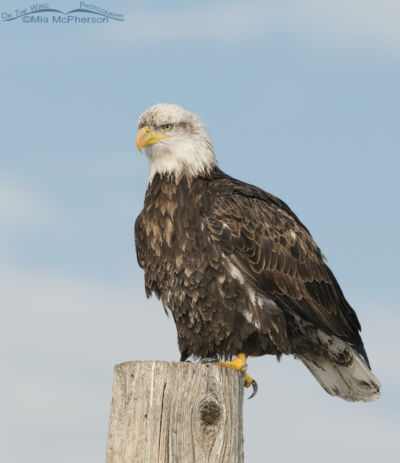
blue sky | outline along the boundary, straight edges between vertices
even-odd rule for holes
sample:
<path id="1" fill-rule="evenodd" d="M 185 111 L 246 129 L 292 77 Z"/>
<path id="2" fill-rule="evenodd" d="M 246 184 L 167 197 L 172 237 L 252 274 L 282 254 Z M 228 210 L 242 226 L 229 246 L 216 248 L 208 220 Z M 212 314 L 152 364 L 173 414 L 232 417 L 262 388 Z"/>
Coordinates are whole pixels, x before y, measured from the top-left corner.
<path id="1" fill-rule="evenodd" d="M 147 161 L 134 147 L 137 117 L 149 106 L 159 102 L 177 103 L 201 116 L 212 135 L 220 167 L 231 175 L 264 188 L 287 202 L 313 233 L 361 321 L 366 348 L 375 371 L 383 384 L 383 397 L 376 403 L 350 405 L 328 397 L 299 362 L 264 358 L 250 361 L 251 372 L 261 384 L 260 396 L 245 404 L 245 438 L 247 461 L 263 461 L 265 434 L 273 435 L 269 453 L 276 458 L 304 455 L 304 461 L 315 462 L 328 453 L 327 461 L 334 461 L 344 450 L 366 462 L 397 455 L 400 412 L 397 394 L 400 374 L 394 353 L 400 348 L 397 332 L 399 324 L 398 302 L 399 156 L 400 5 L 393 0 L 320 2 L 316 0 L 182 3 L 103 1 L 95 4 L 125 14 L 125 23 L 73 25 L 0 22 L 1 71 L 0 260 L 2 310 L 5 330 L 2 337 L 5 375 L 2 412 L 9 445 L 0 450 L 3 461 L 62 462 L 93 462 L 103 458 L 114 363 L 137 359 L 178 359 L 174 322 L 166 318 L 158 302 L 144 297 L 143 276 L 136 263 L 133 239 L 133 223 L 142 206 L 147 180 Z M 0 12 L 30 6 L 29 2 L 2 1 Z M 75 8 L 80 2 L 53 1 L 49 6 L 63 10 Z M 295 443 L 281 454 L 286 438 Z M 44 448 L 40 440 L 51 437 L 51 444 Z M 28 446 L 16 445 L 22 434 Z M 294 424 L 289 431 L 281 432 L 288 422 Z M 310 447 L 310 434 L 317 437 Z"/>

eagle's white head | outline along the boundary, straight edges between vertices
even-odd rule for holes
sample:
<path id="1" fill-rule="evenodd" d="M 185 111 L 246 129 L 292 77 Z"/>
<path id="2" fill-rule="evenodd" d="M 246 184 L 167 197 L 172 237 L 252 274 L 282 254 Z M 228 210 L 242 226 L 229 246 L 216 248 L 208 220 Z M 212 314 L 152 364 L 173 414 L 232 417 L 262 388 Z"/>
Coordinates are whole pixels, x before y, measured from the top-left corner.
<path id="1" fill-rule="evenodd" d="M 206 128 L 197 115 L 191 113 L 176 105 L 170 104 L 157 104 L 146 110 L 140 117 L 138 121 L 139 131 L 137 135 L 136 142 L 139 152 L 144 147 L 150 165 L 149 184 L 156 173 L 174 173 L 178 179 L 184 173 L 195 176 L 207 173 L 216 165 L 216 161 L 212 143 Z"/>

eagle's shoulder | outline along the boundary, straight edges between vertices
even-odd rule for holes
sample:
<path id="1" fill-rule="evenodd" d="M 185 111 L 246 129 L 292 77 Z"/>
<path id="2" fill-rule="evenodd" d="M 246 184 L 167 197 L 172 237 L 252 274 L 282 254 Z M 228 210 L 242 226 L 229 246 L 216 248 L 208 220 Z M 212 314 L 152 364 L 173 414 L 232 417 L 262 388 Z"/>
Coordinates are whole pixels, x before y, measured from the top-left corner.
<path id="1" fill-rule="evenodd" d="M 260 238 L 253 243 L 261 245 L 262 238 L 264 238 L 263 247 L 269 244 L 264 240 L 272 240 L 269 245 L 284 254 L 288 253 L 296 259 L 304 260 L 305 253 L 309 253 L 309 258 L 322 263 L 324 259 L 320 249 L 313 239 L 309 231 L 298 217 L 284 201 L 256 186 L 238 180 L 226 174 L 219 169 L 214 169 L 207 184 L 208 198 L 206 222 L 219 228 L 223 226 L 225 236 L 229 230 L 237 229 L 234 235 L 239 233 L 238 226 L 242 236 L 248 235 L 254 238 Z"/>
<path id="2" fill-rule="evenodd" d="M 280 211 L 285 213 L 285 215 L 294 219 L 296 223 L 309 233 L 309 231 L 292 210 L 285 201 L 254 185 L 241 181 L 230 176 L 217 167 L 215 167 L 207 178 L 208 183 L 214 194 L 219 199 L 224 196 L 232 197 L 235 195 L 257 200 L 255 203 L 262 207 L 263 204 L 271 209 L 279 209 Z"/>

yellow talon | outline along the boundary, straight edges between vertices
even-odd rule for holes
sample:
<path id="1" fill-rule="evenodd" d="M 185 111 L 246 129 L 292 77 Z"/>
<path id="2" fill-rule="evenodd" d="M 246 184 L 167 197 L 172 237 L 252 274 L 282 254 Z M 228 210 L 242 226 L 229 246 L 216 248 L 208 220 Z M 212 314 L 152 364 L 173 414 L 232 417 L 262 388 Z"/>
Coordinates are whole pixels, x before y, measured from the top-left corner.
<path id="1" fill-rule="evenodd" d="M 255 396 L 258 390 L 258 386 L 256 381 L 250 376 L 246 372 L 246 357 L 244 353 L 240 353 L 231 361 L 218 361 L 214 358 L 203 358 L 200 362 L 208 364 L 213 364 L 213 363 L 218 365 L 227 367 L 242 372 L 244 376 L 245 382 L 245 387 L 248 388 L 252 385 L 253 390 L 251 395 L 250 395 L 249 399 Z"/>
<path id="2" fill-rule="evenodd" d="M 240 353 L 231 361 L 222 362 L 222 361 L 217 362 L 217 364 L 223 366 L 231 368 L 240 371 L 244 374 L 245 382 L 245 388 L 253 387 L 253 392 L 249 398 L 252 398 L 257 393 L 258 387 L 256 381 L 250 376 L 246 372 L 246 356 L 242 353 Z"/>
<path id="3" fill-rule="evenodd" d="M 242 371 L 244 374 L 246 370 L 246 357 L 244 354 L 240 353 L 232 361 L 228 361 L 224 362 L 220 361 L 216 364 L 228 367 L 237 370 Z"/>

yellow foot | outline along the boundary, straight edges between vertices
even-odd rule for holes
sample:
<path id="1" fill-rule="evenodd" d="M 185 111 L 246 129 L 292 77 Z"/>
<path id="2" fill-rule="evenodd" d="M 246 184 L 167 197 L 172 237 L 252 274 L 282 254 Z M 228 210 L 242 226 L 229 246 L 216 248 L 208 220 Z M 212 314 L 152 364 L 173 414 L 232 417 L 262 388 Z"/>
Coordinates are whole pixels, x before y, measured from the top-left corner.
<path id="1" fill-rule="evenodd" d="M 245 387 L 248 388 L 251 386 L 253 387 L 253 394 L 248 398 L 252 398 L 256 394 L 258 389 L 256 381 L 250 376 L 246 372 L 246 357 L 243 353 L 239 353 L 232 361 L 225 361 L 227 362 L 220 361 L 216 364 L 237 370 L 241 371 L 244 375 L 245 381 Z"/>

